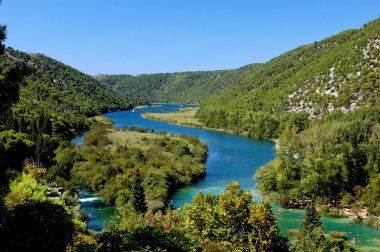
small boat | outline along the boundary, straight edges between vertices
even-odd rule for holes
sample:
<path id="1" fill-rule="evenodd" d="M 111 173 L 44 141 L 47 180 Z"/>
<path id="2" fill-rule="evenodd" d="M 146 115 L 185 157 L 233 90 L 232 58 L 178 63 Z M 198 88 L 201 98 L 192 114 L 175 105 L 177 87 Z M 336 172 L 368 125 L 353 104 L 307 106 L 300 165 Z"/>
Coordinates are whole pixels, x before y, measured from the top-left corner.
<path id="1" fill-rule="evenodd" d="M 135 109 L 132 109 L 132 112 L 135 112 Z"/>

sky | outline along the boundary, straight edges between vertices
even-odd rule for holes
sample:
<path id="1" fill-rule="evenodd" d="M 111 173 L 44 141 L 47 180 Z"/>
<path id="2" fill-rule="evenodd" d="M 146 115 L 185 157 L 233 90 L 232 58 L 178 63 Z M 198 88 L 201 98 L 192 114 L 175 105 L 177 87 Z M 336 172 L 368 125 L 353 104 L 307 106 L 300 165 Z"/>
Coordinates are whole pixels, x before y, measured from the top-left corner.
<path id="1" fill-rule="evenodd" d="M 0 24 L 7 24 L 7 36 L 6 45 L 25 52 L 42 53 L 89 74 L 134 74 L 225 69 L 235 68 L 248 64 L 266 61 L 296 47 L 317 41 L 347 29 L 362 27 L 365 23 L 380 16 L 380 0 L 228 0 L 56 0 L 2 0 L 0 7 Z"/>

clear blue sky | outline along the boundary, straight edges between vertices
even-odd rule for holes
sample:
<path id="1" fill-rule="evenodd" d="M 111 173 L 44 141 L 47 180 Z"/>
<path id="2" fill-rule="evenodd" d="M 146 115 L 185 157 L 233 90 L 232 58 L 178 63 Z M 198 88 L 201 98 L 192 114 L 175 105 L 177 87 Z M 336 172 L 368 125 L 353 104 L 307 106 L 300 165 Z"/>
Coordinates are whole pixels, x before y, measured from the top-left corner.
<path id="1" fill-rule="evenodd" d="M 239 0 L 86 0 L 3 0 L 0 9 L 0 24 L 8 25 L 8 38 L 5 45 L 27 52 L 39 52 L 59 60 L 88 74 L 107 73 L 125 73 L 132 74 L 194 70 L 208 70 L 236 68 L 253 62 L 264 62 L 286 51 L 301 45 L 314 42 L 349 28 L 359 28 L 365 23 L 378 17 L 380 13 L 380 0 L 374 0 Z"/>

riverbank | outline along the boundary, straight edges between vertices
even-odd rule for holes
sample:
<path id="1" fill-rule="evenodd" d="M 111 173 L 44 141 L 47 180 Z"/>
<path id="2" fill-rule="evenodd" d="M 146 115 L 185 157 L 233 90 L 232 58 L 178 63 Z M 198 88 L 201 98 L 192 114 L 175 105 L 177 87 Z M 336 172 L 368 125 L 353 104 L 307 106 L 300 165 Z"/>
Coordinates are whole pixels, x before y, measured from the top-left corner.
<path id="1" fill-rule="evenodd" d="M 227 183 L 231 181 L 238 181 L 243 189 L 254 189 L 255 183 L 252 177 L 258 167 L 269 162 L 275 158 L 275 143 L 271 141 L 260 141 L 232 134 L 224 134 L 217 132 L 204 130 L 192 127 L 183 127 L 155 120 L 148 120 L 142 117 L 140 113 L 149 112 L 156 108 L 148 107 L 134 111 L 128 111 L 118 112 L 102 115 L 115 121 L 115 126 L 119 127 L 135 125 L 141 128 L 147 128 L 170 133 L 191 135 L 198 138 L 209 146 L 209 152 L 206 164 L 207 168 L 207 175 L 196 183 L 180 188 L 170 195 L 170 198 L 176 207 L 180 207 L 187 203 L 191 203 L 193 198 L 200 192 L 205 193 L 210 192 L 214 194 L 219 194 L 223 192 Z M 356 242 L 355 247 L 366 251 L 376 251 L 380 244 L 379 238 L 379 231 L 356 223 L 348 218 L 325 218 L 321 218 L 327 233 L 333 231 L 346 232 L 348 241 L 354 238 Z M 304 217 L 304 210 L 292 209 L 285 209 L 277 205 L 273 205 L 273 210 L 276 214 L 277 222 L 283 235 L 287 235 L 287 230 L 292 229 L 299 229 L 300 222 Z M 159 110 L 167 112 L 180 110 L 181 105 L 160 105 Z M 259 198 L 257 190 L 252 191 Z M 181 107 L 185 109 L 185 104 Z"/>
<path id="2" fill-rule="evenodd" d="M 140 109 L 145 108 L 150 106 L 148 105 L 138 105 L 133 108 L 135 109 Z"/>
<path id="3" fill-rule="evenodd" d="M 146 112 L 141 114 L 142 117 L 148 119 L 166 122 L 170 124 L 189 127 L 194 128 L 203 129 L 207 130 L 220 132 L 237 135 L 241 135 L 246 136 L 246 134 L 237 133 L 230 130 L 213 128 L 209 128 L 196 117 L 196 114 L 199 108 L 180 108 L 178 112 L 161 113 L 151 112 Z"/>
<path id="4" fill-rule="evenodd" d="M 145 192 L 145 202 L 148 209 L 155 211 L 164 209 L 167 205 L 170 193 L 177 189 L 194 183 L 205 176 L 205 165 L 208 150 L 207 145 L 193 137 L 184 135 L 174 134 L 131 126 L 120 129 L 113 127 L 114 120 L 103 117 L 93 118 L 94 123 L 84 137 L 84 143 L 87 148 L 79 148 L 69 149 L 80 159 L 71 170 L 79 186 L 89 188 L 106 202 L 119 209 L 130 209 L 134 196 L 131 188 L 135 180 L 134 175 L 140 172 Z M 102 161 L 99 166 L 100 156 Z"/>

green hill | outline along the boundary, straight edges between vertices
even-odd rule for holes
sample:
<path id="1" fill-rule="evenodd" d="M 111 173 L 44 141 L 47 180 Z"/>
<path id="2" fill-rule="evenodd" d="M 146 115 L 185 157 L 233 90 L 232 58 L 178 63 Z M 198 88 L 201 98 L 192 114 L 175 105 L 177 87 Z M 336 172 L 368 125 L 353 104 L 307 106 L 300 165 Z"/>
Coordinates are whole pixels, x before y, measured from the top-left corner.
<path id="1" fill-rule="evenodd" d="M 1 100 L 0 107 L 0 126 L 1 138 L 5 144 L 0 147 L 0 164 L 4 167 L 18 167 L 25 157 L 29 157 L 50 165 L 54 156 L 53 152 L 61 140 L 68 140 L 82 129 L 89 127 L 86 118 L 104 112 L 132 107 L 132 101 L 125 96 L 102 85 L 94 78 L 58 61 L 41 54 L 29 54 L 7 48 L 4 55 L 0 56 L 0 86 L 2 91 L 0 95 Z M 29 151 L 24 150 L 21 156 L 6 154 L 6 149 L 11 150 L 12 144 L 18 144 L 25 140 L 27 146 L 23 146 Z M 6 157 L 12 157 L 8 162 Z"/>
<path id="2" fill-rule="evenodd" d="M 291 112 L 305 112 L 311 117 L 320 118 L 334 110 L 339 110 L 345 113 L 361 107 L 378 106 L 380 99 L 378 94 L 380 85 L 379 57 L 380 41 L 378 37 L 380 32 L 380 20 L 375 20 L 365 25 L 362 29 L 345 31 L 336 35 L 315 43 L 297 48 L 271 60 L 252 71 L 240 82 L 230 86 L 210 97 L 201 108 L 198 116 L 210 127 L 217 127 L 231 129 L 240 132 L 249 132 L 252 125 L 260 118 L 266 117 L 278 124 L 282 117 Z M 266 138 L 276 137 L 278 132 L 273 132 L 259 137 Z"/>
<path id="3" fill-rule="evenodd" d="M 379 193 L 380 165 L 380 94 L 380 19 L 367 23 L 362 29 L 348 30 L 309 45 L 302 46 L 281 55 L 264 64 L 252 65 L 235 70 L 207 72 L 163 74 L 136 76 L 101 76 L 102 82 L 131 94 L 138 95 L 140 100 L 154 102 L 198 102 L 202 104 L 196 116 L 208 127 L 225 129 L 257 139 L 278 139 L 277 159 L 260 169 L 256 175 L 259 188 L 281 204 L 291 207 L 306 199 L 316 198 L 321 206 L 350 207 L 355 210 L 364 209 L 371 215 L 380 215 Z M 375 227 L 378 224 L 367 224 Z"/>
<path id="4" fill-rule="evenodd" d="M 33 103 L 59 112 L 70 111 L 75 111 L 85 115 L 93 115 L 112 110 L 126 108 L 131 106 L 131 102 L 127 97 L 101 85 L 96 79 L 73 68 L 58 61 L 41 54 L 29 54 L 14 50 L 11 48 L 7 48 L 5 55 L 2 60 L 15 63 L 22 63 L 28 66 L 28 71 L 20 91 L 20 98 L 21 102 L 25 101 L 29 103 Z"/>
<path id="5" fill-rule="evenodd" d="M 208 71 L 189 72 L 169 73 L 145 74 L 136 76 L 128 75 L 99 75 L 95 78 L 105 85 L 127 94 L 136 99 L 141 104 L 153 102 L 172 103 L 200 103 L 205 101 L 211 95 L 235 83 L 242 81 L 245 75 L 257 68 L 261 64 L 252 64 L 238 69 L 230 70 Z"/>

